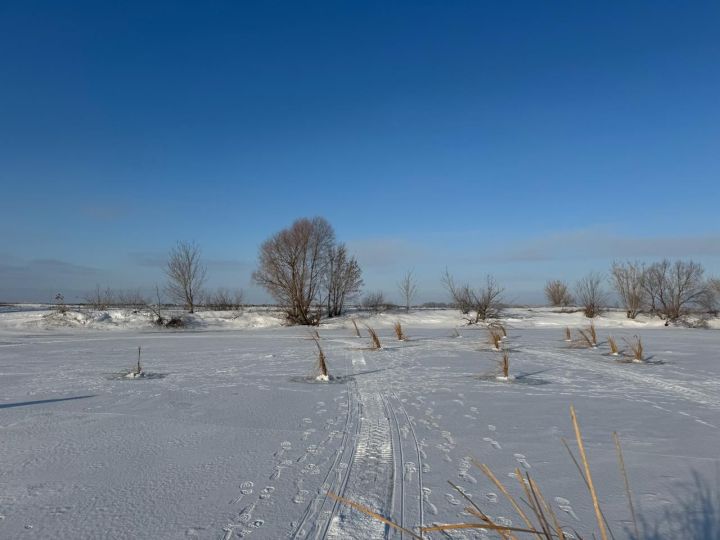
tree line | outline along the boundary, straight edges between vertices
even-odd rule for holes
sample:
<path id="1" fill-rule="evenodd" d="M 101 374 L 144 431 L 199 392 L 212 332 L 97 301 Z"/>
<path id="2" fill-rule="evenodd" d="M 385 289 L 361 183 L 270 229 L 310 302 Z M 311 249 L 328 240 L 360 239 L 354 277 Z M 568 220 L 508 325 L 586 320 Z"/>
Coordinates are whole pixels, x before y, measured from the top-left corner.
<path id="1" fill-rule="evenodd" d="M 257 267 L 251 279 L 266 290 L 283 311 L 290 324 L 317 325 L 323 317 L 335 317 L 342 314 L 349 302 L 357 300 L 364 283 L 360 266 L 345 244 L 337 241 L 334 229 L 325 218 L 316 217 L 298 219 L 263 242 L 259 249 Z M 703 267 L 697 262 L 664 260 L 650 264 L 631 262 L 613 262 L 608 279 L 595 271 L 578 280 L 573 289 L 561 280 L 549 280 L 543 289 L 550 305 L 562 308 L 578 305 L 587 317 L 595 317 L 609 306 L 607 284 L 616 293 L 628 318 L 633 319 L 642 312 L 674 322 L 690 310 L 716 312 L 720 295 L 720 278 L 705 279 Z M 169 252 L 164 270 L 167 280 L 163 292 L 171 303 L 182 306 L 192 314 L 199 305 L 212 310 L 239 310 L 243 303 L 243 290 L 218 289 L 214 291 L 204 290 L 208 271 L 202 260 L 200 246 L 194 242 L 178 242 Z M 487 275 L 479 284 L 459 283 L 446 268 L 440 279 L 449 296 L 451 306 L 459 309 L 468 323 L 473 324 L 498 317 L 505 306 L 504 290 L 493 276 Z M 86 303 L 98 309 L 119 305 L 138 308 L 151 305 L 138 290 L 119 293 L 98 287 L 85 298 Z M 409 311 L 419 290 L 413 270 L 408 270 L 396 285 L 404 309 Z M 381 291 L 368 292 L 360 303 L 366 309 L 380 311 L 391 306 Z M 156 287 L 156 310 L 162 305 L 160 288 Z"/>

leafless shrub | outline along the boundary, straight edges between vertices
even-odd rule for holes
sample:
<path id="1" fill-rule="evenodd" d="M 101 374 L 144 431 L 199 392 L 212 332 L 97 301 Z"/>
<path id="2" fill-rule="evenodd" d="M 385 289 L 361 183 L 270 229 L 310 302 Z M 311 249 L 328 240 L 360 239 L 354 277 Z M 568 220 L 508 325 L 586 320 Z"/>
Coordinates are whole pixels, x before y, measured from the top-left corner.
<path id="1" fill-rule="evenodd" d="M 611 269 L 612 283 L 626 311 L 627 318 L 634 319 L 641 311 L 646 303 L 646 292 L 643 286 L 646 273 L 645 267 L 640 262 L 629 262 L 622 263 L 614 262 Z"/>
<path id="2" fill-rule="evenodd" d="M 115 301 L 115 296 L 112 290 L 108 287 L 103 289 L 98 285 L 96 285 L 95 289 L 84 297 L 84 302 L 93 309 L 100 311 L 107 310 Z"/>
<path id="3" fill-rule="evenodd" d="M 53 308 L 57 313 L 64 314 L 68 312 L 69 310 L 62 293 L 57 293 L 54 298 L 54 304 Z"/>
<path id="4" fill-rule="evenodd" d="M 327 307 L 328 317 L 340 316 L 343 312 L 345 301 L 357 295 L 363 283 L 361 270 L 356 258 L 348 256 L 345 244 L 330 247 L 328 254 L 327 273 L 325 278 L 327 293 Z"/>
<path id="5" fill-rule="evenodd" d="M 643 287 L 649 299 L 652 311 L 659 314 L 668 321 L 674 321 L 680 318 L 692 306 L 701 303 L 707 292 L 707 285 L 703 279 L 704 269 L 698 262 L 677 260 L 673 263 L 666 259 L 649 266 L 644 276 Z"/>
<path id="6" fill-rule="evenodd" d="M 550 304 L 555 307 L 567 307 L 573 303 L 573 299 L 566 284 L 559 280 L 551 280 L 546 283 L 544 290 L 546 297 Z"/>
<path id="7" fill-rule="evenodd" d="M 451 295 L 453 301 L 463 314 L 468 314 L 474 311 L 476 315 L 465 318 L 469 324 L 476 324 L 482 321 L 498 317 L 502 310 L 502 295 L 504 290 L 497 282 L 493 276 L 488 275 L 484 286 L 476 288 L 472 288 L 469 284 L 461 285 L 457 285 L 452 277 L 446 269 L 442 279 L 445 287 Z"/>
<path id="8" fill-rule="evenodd" d="M 206 268 L 202 265 L 200 248 L 195 242 L 178 242 L 176 246 L 170 251 L 165 272 L 168 278 L 167 289 L 168 296 L 178 304 L 184 305 L 189 313 L 194 313 L 195 307 L 201 295 L 201 290 L 206 278 Z"/>
<path id="9" fill-rule="evenodd" d="M 577 281 L 576 287 L 576 296 L 581 306 L 586 317 L 592 318 L 601 314 L 606 304 L 606 295 L 602 287 L 602 283 L 603 279 L 601 275 L 596 273 L 591 273 Z"/>
<path id="10" fill-rule="evenodd" d="M 220 288 L 215 291 L 208 294 L 205 301 L 205 305 L 208 309 L 218 311 L 237 311 L 241 309 L 243 304 L 243 291 L 241 290 L 231 291 L 224 288 Z"/>
<path id="11" fill-rule="evenodd" d="M 285 310 L 288 321 L 293 324 L 314 325 L 319 323 L 321 313 L 312 309 L 321 301 L 320 295 L 327 272 L 329 261 L 329 254 L 333 246 L 335 235 L 331 226 L 324 218 L 316 217 L 312 219 L 305 218 L 296 220 L 291 227 L 278 232 L 260 246 L 258 269 L 253 274 L 253 281 L 264 287 Z"/>
<path id="12" fill-rule="evenodd" d="M 415 279 L 413 270 L 408 270 L 403 277 L 403 278 L 398 284 L 398 289 L 405 306 L 406 311 L 409 311 L 413 300 L 417 293 L 417 283 Z"/>
<path id="13" fill-rule="evenodd" d="M 382 346 L 379 338 L 375 330 L 371 327 L 367 326 L 368 333 L 371 339 L 371 349 L 376 350 L 378 350 L 382 348 Z"/>
<path id="14" fill-rule="evenodd" d="M 400 322 L 397 322 L 393 324 L 393 328 L 396 336 L 399 341 L 403 341 L 407 338 L 403 331 L 402 326 Z"/>
<path id="15" fill-rule="evenodd" d="M 116 304 L 122 307 L 137 310 L 141 310 L 147 306 L 148 302 L 139 289 L 134 290 L 118 291 L 116 298 Z"/>
<path id="16" fill-rule="evenodd" d="M 362 303 L 362 307 L 376 313 L 380 312 L 387 309 L 387 303 L 384 296 L 383 292 L 378 291 L 373 293 L 369 293 L 363 298 Z"/>

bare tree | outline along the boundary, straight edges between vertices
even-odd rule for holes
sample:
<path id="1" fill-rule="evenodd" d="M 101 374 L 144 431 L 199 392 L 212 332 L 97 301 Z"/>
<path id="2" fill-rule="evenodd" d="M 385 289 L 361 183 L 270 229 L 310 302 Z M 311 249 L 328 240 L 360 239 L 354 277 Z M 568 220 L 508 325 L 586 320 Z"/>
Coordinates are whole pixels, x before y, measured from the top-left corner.
<path id="1" fill-rule="evenodd" d="M 362 306 L 366 309 L 376 312 L 382 311 L 387 308 L 387 303 L 385 299 L 384 295 L 382 291 L 377 291 L 375 292 L 369 293 L 363 298 L 362 302 Z"/>
<path id="2" fill-rule="evenodd" d="M 473 288 L 469 284 L 457 285 L 446 268 L 443 278 L 443 283 L 458 308 L 466 315 L 475 312 L 474 316 L 465 317 L 469 324 L 473 324 L 493 318 L 497 318 L 502 310 L 502 295 L 504 290 L 491 275 L 487 275 L 484 286 Z"/>
<path id="3" fill-rule="evenodd" d="M 409 312 L 412 302 L 417 293 L 417 284 L 413 270 L 408 270 L 405 274 L 402 279 L 397 285 L 406 310 Z"/>
<path id="4" fill-rule="evenodd" d="M 201 261 L 201 250 L 195 242 L 178 242 L 176 246 L 170 251 L 165 272 L 168 278 L 166 289 L 170 299 L 185 306 L 189 313 L 194 313 L 195 308 L 201 296 L 202 287 L 206 278 L 206 268 Z"/>
<path id="5" fill-rule="evenodd" d="M 96 310 L 106 310 L 115 302 L 115 296 L 112 290 L 108 287 L 101 289 L 100 285 L 96 284 L 95 290 L 86 295 L 84 299 L 85 303 Z"/>
<path id="6" fill-rule="evenodd" d="M 576 296 L 580 304 L 583 308 L 584 313 L 587 317 L 592 318 L 600 314 L 606 305 L 606 294 L 602 288 L 603 278 L 601 274 L 595 273 L 590 273 L 578 281 L 575 288 Z"/>
<path id="7" fill-rule="evenodd" d="M 643 286 L 646 272 L 643 264 L 636 262 L 628 262 L 623 263 L 613 262 L 611 270 L 611 275 L 612 283 L 625 308 L 627 318 L 634 320 L 646 304 L 646 291 Z"/>
<path id="8" fill-rule="evenodd" d="M 259 266 L 253 274 L 253 280 L 267 290 L 280 305 L 285 307 L 287 319 L 294 324 L 314 325 L 320 321 L 320 309 L 313 310 L 313 305 L 322 304 L 321 292 L 328 265 L 328 255 L 334 243 L 335 236 L 332 227 L 324 218 L 316 217 L 312 219 L 303 218 L 296 220 L 290 227 L 275 234 L 261 245 L 259 255 Z"/>
<path id="9" fill-rule="evenodd" d="M 118 292 L 116 302 L 119 306 L 136 310 L 142 309 L 148 305 L 148 301 L 139 289 L 132 290 L 120 291 Z"/>
<path id="10" fill-rule="evenodd" d="M 682 316 L 690 306 L 703 303 L 707 296 L 707 285 L 703 279 L 704 269 L 698 262 L 677 260 L 673 262 L 666 259 L 651 265 L 648 269 L 644 282 L 644 288 L 650 297 L 653 310 L 659 313 L 667 320 L 675 320 Z"/>
<path id="11" fill-rule="evenodd" d="M 356 258 L 348 256 L 345 244 L 330 247 L 328 255 L 328 263 L 326 279 L 328 317 L 334 317 L 342 314 L 344 307 L 345 301 L 358 294 L 363 283 L 361 270 Z"/>
<path id="12" fill-rule="evenodd" d="M 573 299 L 569 291 L 568 286 L 563 282 L 559 280 L 551 280 L 546 283 L 544 290 L 547 300 L 552 306 L 559 307 L 566 307 L 573 303 Z"/>

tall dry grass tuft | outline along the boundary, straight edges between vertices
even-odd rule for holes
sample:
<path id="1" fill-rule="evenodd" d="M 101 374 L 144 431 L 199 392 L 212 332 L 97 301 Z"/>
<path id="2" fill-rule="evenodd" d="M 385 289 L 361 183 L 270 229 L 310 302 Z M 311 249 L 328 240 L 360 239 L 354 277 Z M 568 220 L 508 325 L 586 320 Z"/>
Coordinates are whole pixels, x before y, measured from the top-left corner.
<path id="1" fill-rule="evenodd" d="M 489 338 L 489 342 L 495 350 L 501 350 L 502 337 L 502 333 L 497 329 L 493 327 L 488 327 Z"/>
<path id="2" fill-rule="evenodd" d="M 397 322 L 393 324 L 393 328 L 396 336 L 399 341 L 403 341 L 406 339 L 406 335 L 404 333 L 400 322 Z"/>
<path id="3" fill-rule="evenodd" d="M 596 329 L 595 328 L 594 323 L 591 322 L 591 323 L 588 330 L 594 347 L 596 347 L 598 342 Z"/>
<path id="4" fill-rule="evenodd" d="M 367 326 L 368 333 L 371 339 L 371 349 L 376 350 L 382 349 L 382 346 L 379 338 L 375 330 L 371 327 Z"/>
<path id="5" fill-rule="evenodd" d="M 519 482 L 521 497 L 515 498 L 510 491 L 497 477 L 487 465 L 473 460 L 471 461 L 505 497 L 523 522 L 517 526 L 501 525 L 493 521 L 468 495 L 465 490 L 451 482 L 448 482 L 469 505 L 464 509 L 465 513 L 477 519 L 473 522 L 442 524 L 426 527 L 421 526 L 416 528 L 417 532 L 402 527 L 362 505 L 330 493 L 331 498 L 374 518 L 391 527 L 402 531 L 415 539 L 422 539 L 425 533 L 441 532 L 449 536 L 448 531 L 456 531 L 470 529 L 490 531 L 494 532 L 504 539 L 519 539 L 531 535 L 540 540 L 568 540 L 572 538 L 599 538 L 603 540 L 614 537 L 599 503 L 598 495 L 593 481 L 582 435 L 574 407 L 571 406 L 570 411 L 575 436 L 580 455 L 580 462 L 576 459 L 567 442 L 563 440 L 591 498 L 597 524 L 585 523 L 586 527 L 597 529 L 588 535 L 580 536 L 576 527 L 564 527 L 534 478 L 516 468 L 513 475 Z M 618 436 L 614 434 L 621 469 L 625 482 L 633 524 L 637 533 L 638 528 L 629 485 L 625 471 Z"/>
<path id="6" fill-rule="evenodd" d="M 566 342 L 570 342 L 572 341 L 571 332 L 569 327 L 566 327 L 565 330 L 565 340 Z"/>
<path id="7" fill-rule="evenodd" d="M 503 356 L 501 366 L 502 364 L 502 369 L 503 377 L 508 378 L 509 378 L 509 353 L 507 350 L 503 352 Z"/>
<path id="8" fill-rule="evenodd" d="M 490 327 L 496 330 L 501 334 L 502 338 L 507 338 L 507 332 L 505 327 L 502 323 L 498 322 L 494 322 L 492 323 L 491 323 Z"/>
<path id="9" fill-rule="evenodd" d="M 615 356 L 619 355 L 619 348 L 618 348 L 616 340 L 611 336 L 609 337 L 608 338 L 608 343 L 610 348 L 611 354 L 611 355 Z"/>
<path id="10" fill-rule="evenodd" d="M 642 342 L 640 337 L 636 335 L 630 340 L 624 339 L 630 350 L 631 354 L 630 356 L 634 362 L 645 362 L 644 354 L 644 350 Z"/>
<path id="11" fill-rule="evenodd" d="M 355 320 L 356 319 L 351 319 L 351 321 L 354 327 L 356 337 L 360 338 L 361 336 L 357 323 Z"/>

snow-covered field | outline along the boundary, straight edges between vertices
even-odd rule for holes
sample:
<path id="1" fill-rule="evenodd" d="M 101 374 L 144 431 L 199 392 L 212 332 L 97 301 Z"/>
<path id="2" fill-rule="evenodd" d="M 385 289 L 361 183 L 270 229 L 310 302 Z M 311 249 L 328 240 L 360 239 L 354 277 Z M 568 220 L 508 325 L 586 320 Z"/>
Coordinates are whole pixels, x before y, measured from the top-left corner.
<path id="1" fill-rule="evenodd" d="M 569 408 L 573 403 L 579 416 L 595 482 L 606 515 L 618 539 L 629 537 L 630 517 L 611 433 L 619 432 L 636 504 L 650 527 L 683 526 L 681 537 L 667 530 L 656 538 L 717 538 L 720 513 L 716 499 L 704 497 L 703 509 L 697 499 L 706 486 L 717 493 L 720 462 L 720 333 L 715 329 L 666 328 L 656 319 L 625 320 L 619 312 L 595 320 L 601 342 L 597 349 L 568 348 L 563 329 L 587 326 L 582 314 L 540 309 L 511 309 L 506 315 L 511 381 L 497 380 L 499 353 L 492 350 L 484 328 L 462 326 L 461 314 L 450 309 L 357 316 L 363 337 L 357 339 L 349 317 L 323 324 L 318 330 L 333 380 L 326 384 L 312 381 L 316 350 L 306 328 L 283 327 L 273 312 L 253 309 L 236 318 L 221 314 L 199 314 L 182 330 L 154 329 L 143 316 L 126 312 L 56 315 L 25 308 L 0 312 L 0 538 L 82 539 L 399 538 L 400 534 L 327 497 L 328 490 L 366 505 L 406 527 L 473 520 L 463 510 L 467 504 L 446 481 L 457 483 L 496 523 L 523 525 L 506 500 L 469 460 L 485 463 L 518 496 L 515 467 L 532 474 L 566 526 L 589 536 L 595 525 L 591 500 L 560 439 L 564 436 L 575 447 Z M 619 341 L 640 334 L 649 363 L 620 363 L 609 355 L 605 340 L 611 334 Z M 468 530 L 433 534 L 426 538 L 486 538 L 494 534 Z M 369 350 L 364 323 L 377 328 L 385 348 Z M 121 376 L 135 365 L 139 345 L 146 377 L 130 379 Z M 393 338 L 392 324 L 399 319 L 410 339 L 401 343 Z"/>

